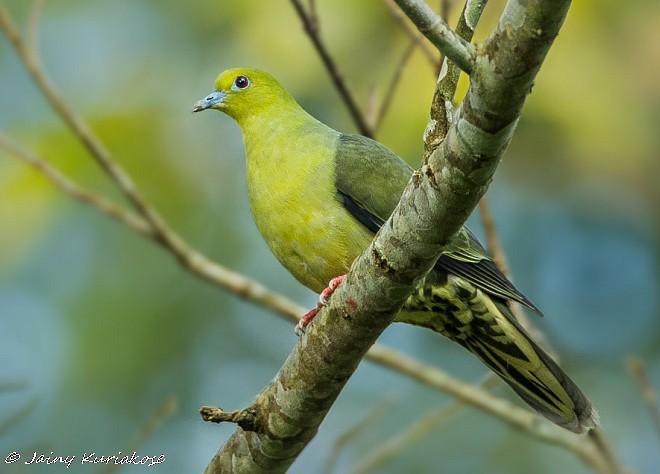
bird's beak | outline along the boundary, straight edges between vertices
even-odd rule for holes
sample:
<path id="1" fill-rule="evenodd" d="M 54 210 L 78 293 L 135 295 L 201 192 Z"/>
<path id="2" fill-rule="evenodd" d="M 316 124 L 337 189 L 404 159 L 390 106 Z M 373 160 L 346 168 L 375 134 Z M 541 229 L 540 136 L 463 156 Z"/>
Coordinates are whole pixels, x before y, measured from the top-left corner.
<path id="1" fill-rule="evenodd" d="M 227 95 L 227 93 L 220 91 L 214 91 L 204 98 L 197 101 L 193 109 L 193 112 L 197 112 L 205 110 L 211 108 L 217 108 L 224 100 Z"/>

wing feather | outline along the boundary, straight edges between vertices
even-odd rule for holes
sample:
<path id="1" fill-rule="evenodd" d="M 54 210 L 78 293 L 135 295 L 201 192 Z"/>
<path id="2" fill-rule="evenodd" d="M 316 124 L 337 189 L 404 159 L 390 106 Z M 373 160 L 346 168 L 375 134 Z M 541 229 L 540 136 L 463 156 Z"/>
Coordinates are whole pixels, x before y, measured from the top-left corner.
<path id="1" fill-rule="evenodd" d="M 364 227 L 375 234 L 393 211 L 413 171 L 404 161 L 379 143 L 362 136 L 352 135 L 340 135 L 336 157 L 336 178 L 337 198 L 348 212 Z M 466 279 L 482 290 L 501 299 L 519 302 L 542 315 L 539 309 L 517 289 L 501 272 L 471 231 L 464 227 L 456 236 L 436 264 L 435 269 L 442 273 L 451 273 Z"/>

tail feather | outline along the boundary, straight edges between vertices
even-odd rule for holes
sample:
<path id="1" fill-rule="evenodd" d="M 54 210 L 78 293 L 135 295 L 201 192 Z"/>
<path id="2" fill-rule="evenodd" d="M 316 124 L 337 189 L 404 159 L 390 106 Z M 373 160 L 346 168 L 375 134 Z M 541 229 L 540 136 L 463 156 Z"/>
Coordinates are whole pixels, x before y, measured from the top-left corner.
<path id="1" fill-rule="evenodd" d="M 461 278 L 451 276 L 447 284 L 428 286 L 412 296 L 398 320 L 428 327 L 448 337 L 473 353 L 507 383 L 527 404 L 554 423 L 576 433 L 582 433 L 596 426 L 598 422 L 598 415 L 587 397 L 549 355 L 535 343 L 516 320 L 505 303 L 494 299 Z"/>
<path id="2" fill-rule="evenodd" d="M 582 433 L 596 426 L 598 422 L 598 415 L 591 403 L 581 390 L 547 353 L 534 342 L 521 327 L 516 327 L 517 333 L 513 338 L 518 340 L 507 345 L 482 337 L 467 337 L 463 345 L 493 370 L 529 405 L 542 415 L 558 425 L 577 433 Z M 519 349 L 522 339 L 532 352 Z M 502 312 L 510 310 L 503 304 Z"/>

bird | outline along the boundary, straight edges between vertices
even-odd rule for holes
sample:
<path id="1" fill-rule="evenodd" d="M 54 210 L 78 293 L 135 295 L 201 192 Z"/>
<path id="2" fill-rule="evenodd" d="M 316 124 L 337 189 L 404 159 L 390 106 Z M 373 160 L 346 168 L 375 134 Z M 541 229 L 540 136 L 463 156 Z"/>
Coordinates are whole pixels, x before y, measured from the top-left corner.
<path id="1" fill-rule="evenodd" d="M 375 234 L 393 212 L 414 170 L 405 162 L 381 143 L 367 137 L 339 132 L 311 116 L 273 76 L 259 69 L 240 67 L 226 70 L 218 75 L 212 92 L 195 103 L 193 112 L 215 109 L 231 117 L 241 129 L 245 148 L 248 198 L 256 226 L 275 257 L 303 285 L 327 298 L 341 281 L 355 259 L 368 247 Z M 418 284 L 394 320 L 428 328 L 454 341 L 472 353 L 507 383 L 519 397 L 540 414 L 556 424 L 575 433 L 583 433 L 597 426 L 598 414 L 587 397 L 550 356 L 527 333 L 511 312 L 510 303 L 518 303 L 541 315 L 539 309 L 506 278 L 471 231 L 464 226 L 453 238 L 423 281 Z M 314 317 L 316 308 L 303 317 L 303 327 Z"/>

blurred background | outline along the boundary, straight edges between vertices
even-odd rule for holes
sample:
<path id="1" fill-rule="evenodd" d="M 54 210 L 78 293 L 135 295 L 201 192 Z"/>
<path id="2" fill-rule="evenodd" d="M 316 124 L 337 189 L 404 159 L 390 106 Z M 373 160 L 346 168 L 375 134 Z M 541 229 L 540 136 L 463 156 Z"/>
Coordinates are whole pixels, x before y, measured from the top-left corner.
<path id="1" fill-rule="evenodd" d="M 201 472 L 235 426 L 203 424 L 196 411 L 204 404 L 240 409 L 272 378 L 297 340 L 291 324 L 194 277 L 158 246 L 90 208 L 72 200 L 23 163 L 0 150 L 0 458 L 11 452 L 82 456 L 84 451 L 113 456 L 117 451 L 166 456 L 156 472 Z M 563 365 L 599 408 L 603 426 L 622 462 L 638 473 L 659 472 L 659 441 L 638 385 L 625 364 L 630 355 L 642 359 L 654 386 L 660 389 L 660 130 L 660 4 L 653 0 L 630 2 L 584 0 L 576 2 L 538 77 L 515 136 L 488 195 L 515 282 L 547 315 L 536 322 L 562 357 Z M 86 119 L 172 227 L 204 254 L 309 307 L 318 298 L 298 284 L 273 258 L 255 229 L 247 203 L 243 146 L 239 128 L 221 113 L 190 114 L 194 102 L 211 91 L 215 75 L 230 66 L 249 65 L 269 70 L 319 119 L 344 132 L 356 131 L 289 1 L 60 0 L 46 3 L 39 24 L 39 47 L 45 68 L 70 105 Z M 365 361 L 346 387 L 316 436 L 290 472 L 350 472 L 378 447 L 422 417 L 452 401 L 447 396 Z M 590 472 L 574 455 L 509 429 L 501 422 L 469 407 L 398 453 L 375 472 L 516 473 Z M 382 97 L 409 41 L 381 1 L 317 0 L 322 35 L 362 106 Z M 89 189 L 123 203 L 122 198 L 44 101 L 4 36 L 0 36 L 0 129 Z M 416 167 L 436 74 L 418 48 L 407 65 L 377 138 Z M 483 379 L 485 368 L 461 348 L 427 331 L 398 325 L 389 328 L 380 340 L 472 382 Z M 484 39 L 501 11 L 503 1 L 491 1 L 476 36 Z M 22 28 L 27 24 L 31 1 L 11 0 L 4 2 Z M 2 472 L 65 472 L 65 466 L 30 466 L 2 463 Z M 385 407 L 344 445 L 338 441 L 375 407 Z M 167 416 L 156 414 L 173 399 L 179 407 Z M 484 234 L 476 214 L 469 224 L 480 237 Z M 96 467 L 73 465 L 71 470 L 100 471 Z M 141 466 L 122 469 L 127 473 L 145 472 Z M 502 386 L 494 393 L 514 399 Z M 150 432 L 154 416 L 161 422 Z"/>

